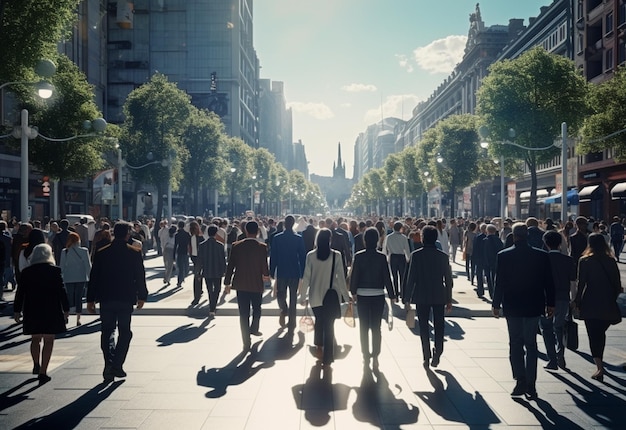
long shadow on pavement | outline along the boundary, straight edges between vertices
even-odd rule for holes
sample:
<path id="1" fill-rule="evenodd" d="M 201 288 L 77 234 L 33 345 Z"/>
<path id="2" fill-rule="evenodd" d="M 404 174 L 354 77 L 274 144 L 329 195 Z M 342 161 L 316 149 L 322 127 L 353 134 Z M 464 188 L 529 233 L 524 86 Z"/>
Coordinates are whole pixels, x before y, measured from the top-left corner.
<path id="1" fill-rule="evenodd" d="M 521 398 L 513 398 L 513 401 L 521 405 L 530 411 L 535 417 L 543 429 L 584 429 L 581 426 L 561 415 L 547 401 L 540 399 L 536 399 L 536 401 L 538 408 L 535 407 L 525 399 Z"/>
<path id="2" fill-rule="evenodd" d="M 575 380 L 572 380 L 558 373 L 551 373 L 551 375 L 565 384 L 570 388 L 565 390 L 571 397 L 575 405 L 588 416 L 602 426 L 606 428 L 623 428 L 626 406 L 626 401 L 598 385 L 595 381 L 587 380 L 579 375 L 570 371 L 567 374 Z M 626 395 L 625 391 L 619 387 L 605 382 L 605 386 L 618 392 L 623 396 Z"/>
<path id="3" fill-rule="evenodd" d="M 86 335 L 95 333 L 100 331 L 101 327 L 100 326 L 100 317 L 78 327 L 76 327 L 63 333 L 56 335 L 56 339 L 69 338 L 81 335 Z"/>
<path id="4" fill-rule="evenodd" d="M 36 377 L 33 377 L 6 391 L 0 394 L 0 411 L 7 409 L 29 398 L 28 394 L 40 387 L 41 385 Z M 30 384 L 35 384 L 29 388 L 24 391 L 20 391 L 20 390 Z"/>
<path id="5" fill-rule="evenodd" d="M 148 294 L 147 302 L 157 302 L 167 298 L 173 295 L 177 292 L 182 290 L 184 288 L 177 286 L 175 286 L 170 289 L 163 291 L 167 287 L 163 287 L 156 292 Z"/>
<path id="6" fill-rule="evenodd" d="M 81 420 L 99 405 L 103 401 L 125 381 L 121 381 L 117 381 L 109 385 L 101 384 L 93 388 L 74 401 L 48 415 L 41 417 L 36 417 L 14 429 L 68 429 L 77 428 L 80 424 Z"/>
<path id="7" fill-rule="evenodd" d="M 354 388 L 357 395 L 356 399 L 352 407 L 353 411 L 353 415 L 357 421 L 369 423 L 376 427 L 388 429 L 401 429 L 400 425 L 411 424 L 418 422 L 419 410 L 416 405 L 409 404 L 402 399 L 400 399 L 393 393 L 388 381 L 383 373 L 375 369 L 373 373 L 369 366 L 364 366 L 363 370 L 363 374 L 360 387 Z M 397 385 L 395 387 L 399 394 L 402 388 Z"/>
<path id="8" fill-rule="evenodd" d="M 212 319 L 213 318 L 206 318 L 198 327 L 190 323 L 180 326 L 156 339 L 159 343 L 158 347 L 169 346 L 179 343 L 187 343 L 196 340 L 208 330 L 215 325 L 208 326 Z"/>
<path id="9" fill-rule="evenodd" d="M 426 370 L 428 378 L 435 391 L 433 392 L 414 392 L 418 397 L 427 404 L 429 408 L 447 421 L 463 423 L 469 426 L 470 429 L 488 429 L 490 425 L 500 423 L 499 419 L 478 391 L 473 394 L 465 391 L 453 375 L 446 371 L 437 370 L 435 374 L 429 367 Z M 445 390 L 443 382 L 436 375 L 444 375 L 446 383 Z"/>

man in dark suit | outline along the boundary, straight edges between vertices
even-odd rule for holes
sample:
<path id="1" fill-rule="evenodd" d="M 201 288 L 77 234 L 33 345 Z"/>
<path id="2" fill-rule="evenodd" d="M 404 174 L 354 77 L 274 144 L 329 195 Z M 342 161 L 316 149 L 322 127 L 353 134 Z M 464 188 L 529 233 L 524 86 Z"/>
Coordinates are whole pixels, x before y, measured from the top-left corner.
<path id="1" fill-rule="evenodd" d="M 294 333 L 296 323 L 297 290 L 303 275 L 306 257 L 304 242 L 301 236 L 294 232 L 293 228 L 295 223 L 295 218 L 291 215 L 287 215 L 284 221 L 284 230 L 274 236 L 270 253 L 270 276 L 276 278 L 275 289 L 278 304 L 281 310 L 279 321 L 281 328 L 287 326 L 289 335 Z M 289 289 L 289 306 L 286 301 L 287 293 Z M 289 318 L 288 324 L 285 324 L 285 320 L 288 314 Z"/>
<path id="2" fill-rule="evenodd" d="M 229 295 L 231 287 L 237 291 L 237 299 L 240 316 L 240 325 L 244 351 L 248 351 L 251 346 L 250 335 L 261 336 L 259 329 L 261 313 L 262 294 L 264 290 L 264 281 L 269 280 L 269 269 L 267 259 L 267 246 L 256 239 L 258 232 L 258 225 L 256 221 L 250 220 L 245 224 L 246 238 L 233 244 L 226 271 L 224 283 L 225 287 L 225 293 Z M 250 311 L 252 307 L 252 320 L 250 323 Z"/>
<path id="3" fill-rule="evenodd" d="M 216 240 L 216 235 L 219 227 L 211 224 L 207 229 L 208 238 L 199 244 L 198 251 L 198 273 L 205 281 L 208 292 L 209 302 L 209 316 L 214 317 L 215 315 L 217 302 L 221 288 L 221 281 L 226 269 L 226 261 L 224 245 Z M 194 301 L 200 300 L 201 292 L 201 283 L 199 292 L 194 289 Z"/>
<path id="4" fill-rule="evenodd" d="M 417 303 L 417 313 L 425 367 L 427 367 L 431 358 L 429 316 L 432 308 L 434 331 L 434 347 L 430 364 L 434 367 L 438 366 L 443 349 L 444 323 L 444 309 L 447 313 L 451 310 L 453 279 L 448 255 L 435 247 L 438 234 L 437 228 L 431 226 L 425 226 L 422 230 L 422 237 L 423 247 L 412 252 L 405 285 L 403 291 L 403 303 Z"/>
<path id="5" fill-rule="evenodd" d="M 108 383 L 113 381 L 115 377 L 126 377 L 123 367 L 129 348 L 132 336 L 131 325 L 131 317 L 135 303 L 137 309 L 141 309 L 147 299 L 148 292 L 146 286 L 145 273 L 141 249 L 138 249 L 127 243 L 130 236 L 131 224 L 123 222 L 117 222 L 114 227 L 114 240 L 97 251 L 94 256 L 87 293 L 87 309 L 91 314 L 95 313 L 95 303 L 100 302 L 101 334 L 101 348 L 104 356 L 105 366 L 103 373 L 104 381 Z M 117 343 L 115 342 L 114 334 L 117 327 L 118 333 Z"/>
<path id="6" fill-rule="evenodd" d="M 543 237 L 544 231 L 539 228 L 539 223 L 536 217 L 527 217 L 526 223 L 528 230 L 528 244 L 533 247 L 540 249 L 544 249 Z"/>
<path id="7" fill-rule="evenodd" d="M 492 309 L 493 315 L 498 319 L 502 306 L 509 334 L 509 357 L 516 385 L 511 394 L 513 396 L 521 396 L 526 394 L 531 398 L 536 398 L 537 394 L 535 384 L 537 373 L 537 343 L 536 339 L 539 317 L 545 313 L 549 318 L 554 314 L 555 296 L 548 255 L 545 251 L 532 247 L 528 243 L 528 227 L 522 223 L 516 223 L 513 227 L 514 246 L 501 250 L 497 257 L 496 280 Z"/>
<path id="8" fill-rule="evenodd" d="M 582 216 L 578 216 L 575 221 L 576 227 L 576 232 L 570 236 L 570 256 L 572 257 L 576 270 L 576 274 L 578 269 L 578 262 L 584 250 L 586 249 L 588 241 L 588 219 Z"/>
<path id="9" fill-rule="evenodd" d="M 498 235 L 496 226 L 492 224 L 488 224 L 486 227 L 487 235 L 483 240 L 483 249 L 484 253 L 483 258 L 483 262 L 484 272 L 487 279 L 488 290 L 491 299 L 493 299 L 494 294 L 494 290 L 496 270 L 497 253 L 502 250 L 503 244 Z"/>
<path id="10" fill-rule="evenodd" d="M 343 265 L 344 269 L 344 276 L 346 276 L 348 268 L 351 264 L 352 259 L 351 246 L 347 233 L 345 231 L 338 227 L 337 223 L 330 218 L 327 218 L 325 222 L 326 223 L 326 227 L 330 229 L 332 233 L 331 242 L 331 248 L 340 252 L 342 256 Z"/>
<path id="11" fill-rule="evenodd" d="M 555 308 L 553 317 L 549 318 L 544 316 L 540 317 L 540 325 L 549 361 L 544 368 L 550 370 L 555 370 L 559 367 L 566 370 L 566 363 L 564 357 L 565 348 L 564 339 L 564 330 L 566 319 L 569 313 L 569 306 L 571 299 L 571 285 L 576 279 L 576 272 L 572 258 L 560 252 L 560 247 L 562 240 L 562 235 L 554 230 L 544 233 L 543 241 L 548 249 L 548 256 L 550 260 L 551 272 L 555 290 Z"/>
<path id="12" fill-rule="evenodd" d="M 313 220 L 310 218 L 309 223 L 305 229 L 302 233 L 302 237 L 304 241 L 305 250 L 306 254 L 315 248 L 315 239 L 318 231 L 313 224 Z"/>
<path id="13" fill-rule="evenodd" d="M 367 227 L 365 222 L 361 221 L 360 221 L 358 225 L 358 227 L 359 233 L 354 236 L 354 252 L 355 254 L 360 251 L 365 249 L 364 234 L 365 231 Z"/>
<path id="14" fill-rule="evenodd" d="M 486 237 L 486 224 L 481 224 L 479 228 L 479 233 L 474 238 L 472 256 L 472 263 L 475 267 L 474 273 L 475 273 L 477 281 L 477 297 L 482 298 L 484 294 L 484 284 L 485 262 L 484 240 Z"/>

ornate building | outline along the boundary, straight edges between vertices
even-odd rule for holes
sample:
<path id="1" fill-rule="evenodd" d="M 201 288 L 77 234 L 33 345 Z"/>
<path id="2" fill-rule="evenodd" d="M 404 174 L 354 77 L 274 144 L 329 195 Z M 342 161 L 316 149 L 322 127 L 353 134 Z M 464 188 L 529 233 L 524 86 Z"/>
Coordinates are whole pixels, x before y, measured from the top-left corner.
<path id="1" fill-rule="evenodd" d="M 341 143 L 338 144 L 337 160 L 333 162 L 333 177 L 327 177 L 311 174 L 311 182 L 318 184 L 322 192 L 326 196 L 326 201 L 331 211 L 341 211 L 346 201 L 350 196 L 353 184 L 353 180 L 349 179 L 345 177 L 345 162 L 342 161 L 341 152 Z"/>

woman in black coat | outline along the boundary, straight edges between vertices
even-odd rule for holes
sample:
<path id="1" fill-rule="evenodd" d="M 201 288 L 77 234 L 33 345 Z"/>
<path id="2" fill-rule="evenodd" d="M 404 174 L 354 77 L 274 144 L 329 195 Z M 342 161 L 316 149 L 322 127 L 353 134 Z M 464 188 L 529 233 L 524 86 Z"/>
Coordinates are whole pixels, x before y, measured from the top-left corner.
<path id="1" fill-rule="evenodd" d="M 604 374 L 603 356 L 606 340 L 606 331 L 611 324 L 615 324 L 621 321 L 621 315 L 617 302 L 617 298 L 622 291 L 619 271 L 617 264 L 603 235 L 597 233 L 593 233 L 588 236 L 588 245 L 582 254 L 578 266 L 578 286 L 575 302 L 580 314 L 580 318 L 584 320 L 589 339 L 591 354 L 598 370 L 591 377 L 602 382 Z"/>
<path id="2" fill-rule="evenodd" d="M 381 322 L 385 301 L 385 288 L 390 298 L 397 301 L 394 291 L 388 262 L 386 256 L 377 250 L 379 235 L 377 228 L 371 227 L 364 232 L 365 249 L 355 254 L 350 276 L 350 291 L 352 296 L 357 298 L 359 318 L 361 348 L 363 356 L 364 364 L 368 365 L 372 357 L 374 369 L 378 367 L 378 356 L 381 350 Z M 372 339 L 372 350 L 369 349 L 369 334 L 370 330 Z"/>
<path id="3" fill-rule="evenodd" d="M 30 257 L 30 264 L 22 273 L 16 294 L 14 305 L 14 320 L 19 323 L 23 319 L 23 333 L 32 335 L 31 346 L 31 353 L 33 361 L 33 374 L 37 374 L 41 383 L 47 382 L 51 379 L 47 374 L 47 369 L 51 356 L 56 333 L 66 332 L 66 322 L 69 315 L 69 305 L 60 267 L 54 266 L 55 262 L 51 246 L 44 244 L 40 244 L 35 247 Z M 43 340 L 43 348 L 39 347 Z"/>

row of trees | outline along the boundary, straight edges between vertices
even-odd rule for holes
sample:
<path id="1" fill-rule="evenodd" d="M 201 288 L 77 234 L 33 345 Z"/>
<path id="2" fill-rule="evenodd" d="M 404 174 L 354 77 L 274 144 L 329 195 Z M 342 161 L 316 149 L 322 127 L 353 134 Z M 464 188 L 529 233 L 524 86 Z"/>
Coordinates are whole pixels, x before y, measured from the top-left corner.
<path id="1" fill-rule="evenodd" d="M 347 205 L 351 209 L 370 207 L 380 198 L 403 196 L 405 180 L 407 195 L 418 198 L 436 184 L 454 196 L 465 187 L 499 176 L 499 167 L 493 160 L 506 159 L 505 168 L 506 176 L 519 177 L 524 163 L 530 173 L 531 191 L 529 214 L 536 214 L 537 166 L 553 159 L 561 150 L 552 144 L 560 135 L 562 121 L 567 123 L 569 135 L 576 138 L 578 155 L 613 148 L 616 161 L 626 161 L 626 134 L 622 134 L 626 126 L 626 72 L 618 69 L 612 79 L 598 85 L 588 85 L 571 60 L 549 53 L 539 47 L 528 51 L 516 59 L 493 63 L 477 94 L 477 115 L 456 115 L 445 118 L 425 132 L 418 143 L 388 157 L 382 168 L 368 171 L 355 186 Z M 480 147 L 481 138 L 476 131 L 481 127 L 489 131 L 489 147 L 486 151 Z M 456 214 L 454 205 L 457 198 L 451 198 L 451 213 Z M 513 139 L 509 133 L 512 127 L 516 131 Z"/>

